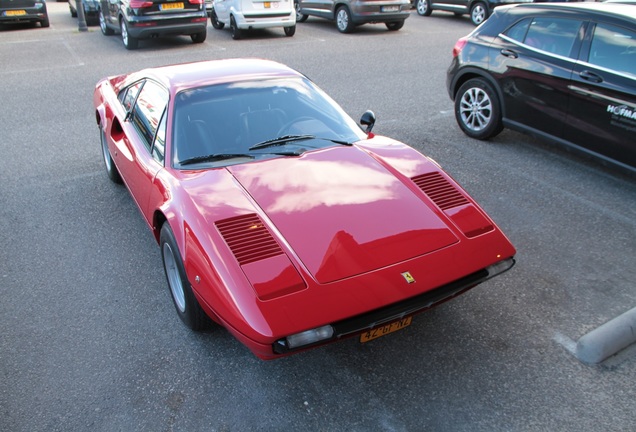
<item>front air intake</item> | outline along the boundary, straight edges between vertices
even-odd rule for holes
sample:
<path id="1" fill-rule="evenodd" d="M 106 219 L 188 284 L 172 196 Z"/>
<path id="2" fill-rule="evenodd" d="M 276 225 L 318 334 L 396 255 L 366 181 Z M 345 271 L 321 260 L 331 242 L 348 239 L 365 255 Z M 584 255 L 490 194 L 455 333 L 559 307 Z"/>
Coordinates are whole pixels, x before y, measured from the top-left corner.
<path id="1" fill-rule="evenodd" d="M 259 217 L 255 214 L 249 214 L 215 222 L 216 226 L 240 265 L 244 265 L 279 255 L 283 253 L 282 249 Z"/>

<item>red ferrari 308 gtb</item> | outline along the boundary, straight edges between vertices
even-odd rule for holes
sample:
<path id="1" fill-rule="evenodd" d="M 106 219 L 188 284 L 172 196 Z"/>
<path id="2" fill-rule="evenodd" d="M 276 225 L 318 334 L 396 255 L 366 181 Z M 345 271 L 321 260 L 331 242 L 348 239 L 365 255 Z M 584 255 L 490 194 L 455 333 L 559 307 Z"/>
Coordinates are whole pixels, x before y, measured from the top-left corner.
<path id="1" fill-rule="evenodd" d="M 97 85 L 93 97 L 106 170 L 112 181 L 125 183 L 160 246 L 165 272 L 177 313 L 187 326 L 198 331 L 214 321 L 227 329 L 261 359 L 271 359 L 358 334 L 362 343 L 409 325 L 413 315 L 464 292 L 513 266 L 515 249 L 502 232 L 466 192 L 433 161 L 405 144 L 371 133 L 375 118 L 369 110 L 361 118 L 362 129 L 331 99 L 303 75 L 283 65 L 268 60 L 232 59 L 160 67 L 103 79 Z"/>

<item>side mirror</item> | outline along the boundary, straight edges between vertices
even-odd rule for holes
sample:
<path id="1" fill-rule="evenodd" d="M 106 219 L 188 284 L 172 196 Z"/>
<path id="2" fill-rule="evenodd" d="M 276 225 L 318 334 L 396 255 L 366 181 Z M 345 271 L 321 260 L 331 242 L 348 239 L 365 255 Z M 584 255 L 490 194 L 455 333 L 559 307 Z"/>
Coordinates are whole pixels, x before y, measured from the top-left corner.
<path id="1" fill-rule="evenodd" d="M 376 117 L 373 111 L 369 110 L 366 110 L 361 117 L 360 122 L 361 126 L 366 126 L 365 132 L 367 135 L 371 135 L 372 127 L 373 129 L 376 119 Z"/>

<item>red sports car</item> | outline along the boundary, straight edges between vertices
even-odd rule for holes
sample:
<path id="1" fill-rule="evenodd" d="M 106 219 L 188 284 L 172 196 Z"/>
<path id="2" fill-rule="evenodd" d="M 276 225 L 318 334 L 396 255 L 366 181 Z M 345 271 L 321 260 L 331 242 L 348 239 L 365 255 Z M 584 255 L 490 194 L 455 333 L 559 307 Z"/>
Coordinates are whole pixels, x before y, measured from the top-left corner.
<path id="1" fill-rule="evenodd" d="M 102 79 L 94 91 L 95 112 L 107 172 L 112 181 L 125 183 L 160 246 L 165 272 L 177 313 L 187 326 L 198 331 L 213 321 L 225 327 L 258 357 L 268 360 L 357 334 L 363 343 L 409 325 L 413 315 L 464 292 L 513 266 L 515 249 L 505 235 L 465 191 L 433 161 L 405 144 L 371 133 L 376 117 L 369 111 L 363 114 L 360 127 L 307 77 L 277 62 L 253 59 L 231 59 L 160 67 Z"/>

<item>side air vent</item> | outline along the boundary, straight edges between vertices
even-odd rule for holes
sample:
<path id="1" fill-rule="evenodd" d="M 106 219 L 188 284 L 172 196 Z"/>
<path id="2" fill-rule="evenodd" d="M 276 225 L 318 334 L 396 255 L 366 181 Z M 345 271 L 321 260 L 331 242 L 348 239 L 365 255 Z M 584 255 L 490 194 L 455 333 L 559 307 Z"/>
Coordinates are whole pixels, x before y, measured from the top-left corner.
<path id="1" fill-rule="evenodd" d="M 444 211 L 456 207 L 470 203 L 449 181 L 438 172 L 432 172 L 426 174 L 420 175 L 412 178 L 412 181 L 439 207 Z"/>
<path id="2" fill-rule="evenodd" d="M 219 221 L 215 223 L 217 228 L 223 237 L 236 258 L 240 265 L 244 265 L 261 260 L 282 254 L 283 252 L 279 245 L 259 217 L 255 214 L 248 214 Z"/>

